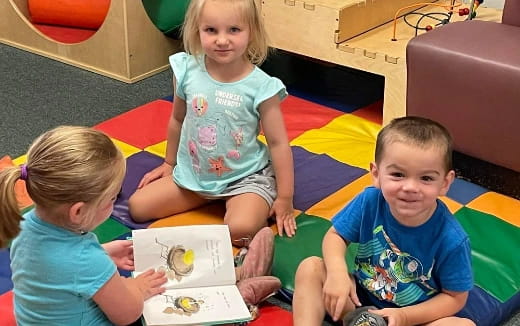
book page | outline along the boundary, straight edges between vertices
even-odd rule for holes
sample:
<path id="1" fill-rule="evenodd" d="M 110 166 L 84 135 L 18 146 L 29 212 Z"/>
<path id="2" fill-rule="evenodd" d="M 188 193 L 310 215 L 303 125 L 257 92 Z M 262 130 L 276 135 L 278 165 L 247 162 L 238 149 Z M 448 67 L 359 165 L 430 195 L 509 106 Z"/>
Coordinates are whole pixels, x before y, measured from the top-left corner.
<path id="1" fill-rule="evenodd" d="M 199 288 L 183 289 L 171 289 L 162 294 L 153 297 L 145 301 L 143 314 L 146 325 L 150 326 L 154 325 L 184 325 L 219 324 L 246 321 L 251 320 L 251 315 L 238 290 L 234 284 L 227 286 L 220 286 Z"/>
<path id="2" fill-rule="evenodd" d="M 165 270 L 168 280 L 165 288 L 180 288 L 236 284 L 232 249 L 229 230 L 227 225 L 194 225 L 173 227 L 155 228 L 136 230 L 132 232 L 134 252 L 134 260 L 135 268 L 134 277 L 151 268 L 158 270 Z"/>

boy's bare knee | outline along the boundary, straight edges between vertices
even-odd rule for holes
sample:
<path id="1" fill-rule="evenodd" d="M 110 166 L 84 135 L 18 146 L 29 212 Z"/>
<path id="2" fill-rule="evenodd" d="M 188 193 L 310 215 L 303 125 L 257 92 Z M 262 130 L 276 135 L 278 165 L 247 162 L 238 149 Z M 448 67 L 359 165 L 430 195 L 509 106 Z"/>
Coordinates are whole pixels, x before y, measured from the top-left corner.
<path id="1" fill-rule="evenodd" d="M 300 263 L 296 272 L 296 281 L 305 282 L 309 281 L 314 281 L 318 279 L 323 279 L 325 272 L 324 263 L 322 258 L 316 256 L 312 256 L 305 259 Z"/>

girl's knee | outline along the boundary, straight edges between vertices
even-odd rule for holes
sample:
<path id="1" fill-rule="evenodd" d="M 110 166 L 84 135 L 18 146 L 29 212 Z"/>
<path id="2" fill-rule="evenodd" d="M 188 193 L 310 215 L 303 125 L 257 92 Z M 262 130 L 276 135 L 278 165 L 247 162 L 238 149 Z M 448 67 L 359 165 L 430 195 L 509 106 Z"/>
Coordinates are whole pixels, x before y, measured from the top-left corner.
<path id="1" fill-rule="evenodd" d="M 228 225 L 230 231 L 230 235 L 233 242 L 235 244 L 238 246 L 247 246 L 254 236 L 261 228 L 263 226 L 257 227 L 253 227 L 249 225 L 240 224 L 240 223 L 227 222 L 224 219 L 224 223 Z"/>
<path id="2" fill-rule="evenodd" d="M 267 225 L 267 221 L 260 222 L 256 223 L 250 220 L 238 217 L 234 217 L 226 213 L 224 220 L 224 224 L 228 225 L 230 231 L 231 239 L 234 241 L 246 240 L 244 244 L 247 244 L 247 239 L 251 240 L 260 229 Z"/>
<path id="3" fill-rule="evenodd" d="M 231 236 L 233 240 L 238 240 L 244 238 L 248 238 L 252 239 L 259 230 L 265 226 L 267 226 L 267 220 L 269 216 L 269 207 L 263 198 L 255 194 L 247 193 L 246 194 L 236 195 L 226 200 L 226 212 L 224 218 L 224 223 L 228 225 L 230 230 Z"/>
<path id="4" fill-rule="evenodd" d="M 151 218 L 148 211 L 148 203 L 138 192 L 129 197 L 128 203 L 129 211 L 132 218 L 137 222 L 145 222 L 150 220 Z"/>

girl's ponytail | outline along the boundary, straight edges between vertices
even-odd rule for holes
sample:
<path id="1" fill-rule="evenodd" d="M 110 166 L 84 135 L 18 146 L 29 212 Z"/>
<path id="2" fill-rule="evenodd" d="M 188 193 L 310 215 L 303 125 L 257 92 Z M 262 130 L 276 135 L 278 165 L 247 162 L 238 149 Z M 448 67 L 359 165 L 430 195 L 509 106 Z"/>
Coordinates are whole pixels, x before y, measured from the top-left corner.
<path id="1" fill-rule="evenodd" d="M 9 241 L 15 237 L 20 232 L 20 223 L 23 218 L 22 218 L 16 197 L 15 188 L 16 183 L 22 176 L 22 170 L 27 168 L 24 165 L 22 168 L 18 167 L 8 167 L 0 171 L 0 248 L 5 247 Z"/>

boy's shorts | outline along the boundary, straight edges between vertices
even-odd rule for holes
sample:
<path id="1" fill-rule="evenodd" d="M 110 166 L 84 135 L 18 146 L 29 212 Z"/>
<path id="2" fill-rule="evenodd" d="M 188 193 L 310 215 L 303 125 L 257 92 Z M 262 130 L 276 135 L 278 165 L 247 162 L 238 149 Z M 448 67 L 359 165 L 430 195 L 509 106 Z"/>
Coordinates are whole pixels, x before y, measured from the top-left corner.
<path id="1" fill-rule="evenodd" d="M 271 207 L 277 195 L 274 170 L 270 162 L 266 167 L 250 175 L 231 183 L 219 194 L 215 195 L 211 195 L 199 192 L 198 194 L 205 199 L 222 199 L 246 193 L 254 193 L 264 198 L 270 207 Z"/>

